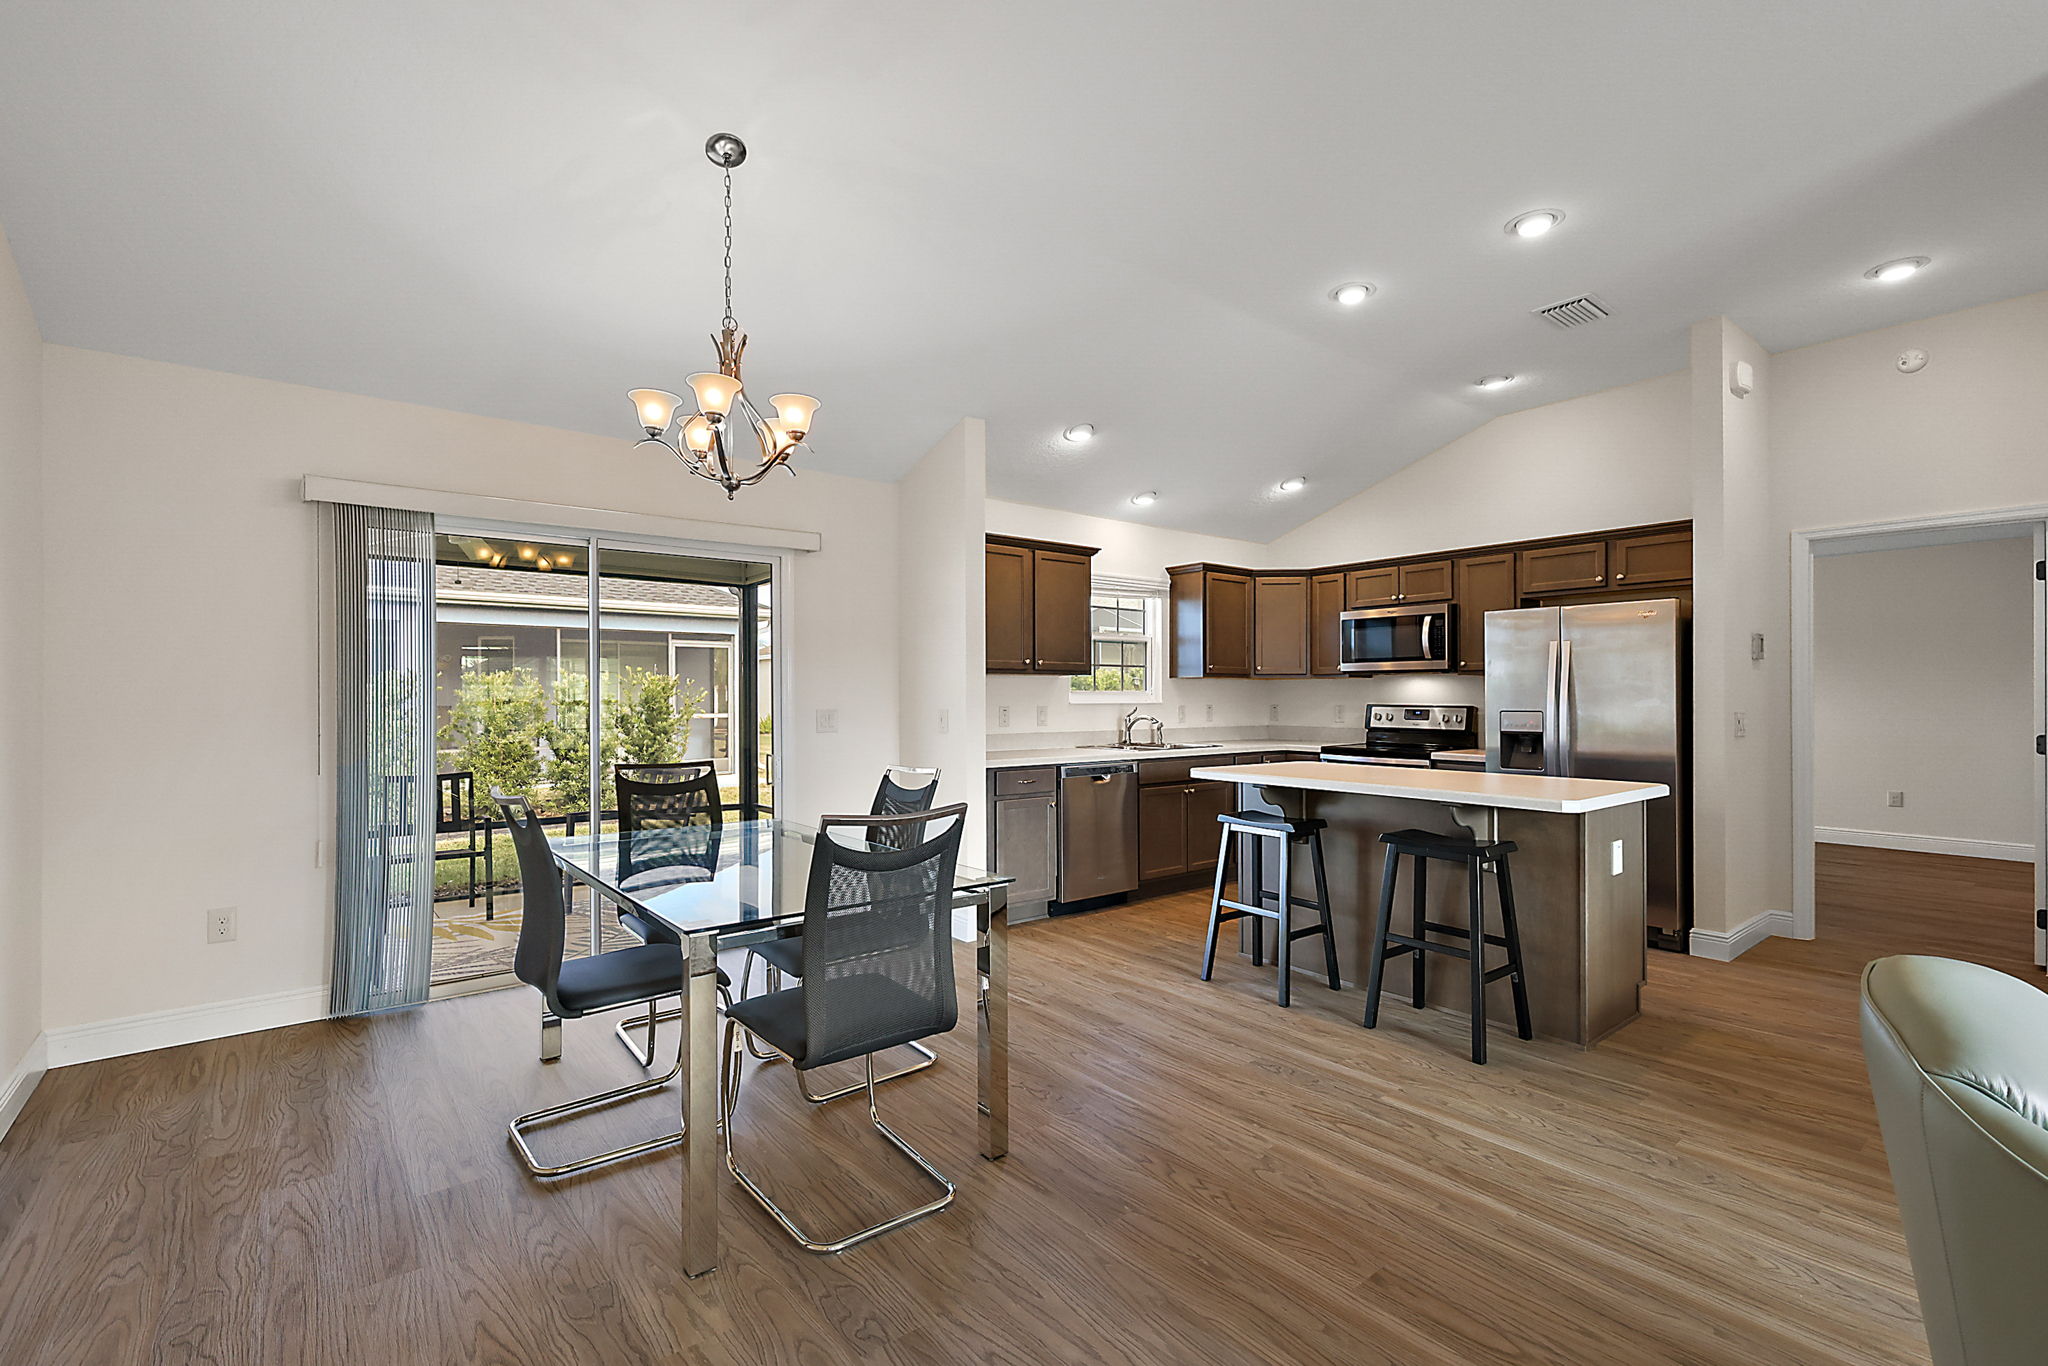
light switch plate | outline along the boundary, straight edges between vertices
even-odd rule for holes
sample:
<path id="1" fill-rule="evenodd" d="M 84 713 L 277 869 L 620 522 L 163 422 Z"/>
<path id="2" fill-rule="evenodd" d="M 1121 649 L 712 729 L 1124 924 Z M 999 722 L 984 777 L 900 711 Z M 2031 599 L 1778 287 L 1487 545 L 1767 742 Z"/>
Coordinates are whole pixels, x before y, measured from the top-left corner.
<path id="1" fill-rule="evenodd" d="M 1010 724 L 1010 708 L 1006 705 L 997 707 L 997 728 L 1008 728 Z"/>
<path id="2" fill-rule="evenodd" d="M 937 713 L 937 730 L 940 735 L 948 734 L 950 730 L 950 710 L 942 708 Z"/>
<path id="3" fill-rule="evenodd" d="M 1269 707 L 1269 723 L 1278 723 L 1280 719 L 1280 709 L 1278 704 L 1271 704 Z"/>
<path id="4" fill-rule="evenodd" d="M 1620 876 L 1624 870 L 1624 840 L 1613 840 L 1611 844 L 1611 876 Z"/>
<path id="5" fill-rule="evenodd" d="M 1204 720 L 1209 723 L 1213 723 L 1215 716 L 1215 709 L 1213 704 L 1205 704 L 1204 713 Z"/>
<path id="6" fill-rule="evenodd" d="M 1887 806 L 1891 808 L 1903 808 L 1905 804 L 1905 792 L 1901 790 L 1887 791 Z"/>
<path id="7" fill-rule="evenodd" d="M 1042 728 L 1049 724 L 1049 706 L 1040 705 L 1035 708 L 1035 724 Z"/>
<path id="8" fill-rule="evenodd" d="M 835 709 L 820 709 L 815 712 L 815 729 L 817 733 L 826 734 L 837 732 L 837 714 Z"/>

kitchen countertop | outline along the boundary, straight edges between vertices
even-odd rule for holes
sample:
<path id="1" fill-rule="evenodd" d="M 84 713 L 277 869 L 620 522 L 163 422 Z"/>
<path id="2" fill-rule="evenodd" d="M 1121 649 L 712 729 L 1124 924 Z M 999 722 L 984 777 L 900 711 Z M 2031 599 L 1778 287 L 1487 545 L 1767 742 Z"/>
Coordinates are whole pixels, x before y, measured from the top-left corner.
<path id="1" fill-rule="evenodd" d="M 1283 762 L 1194 769 L 1192 778 L 1299 790 L 1381 796 L 1449 804 L 1561 813 L 1580 813 L 1644 802 L 1669 795 L 1670 789 L 1662 784 L 1511 774 L 1315 762 Z"/>
<path id="2" fill-rule="evenodd" d="M 1319 754 L 1321 748 L 1313 743 L 1248 740 L 1165 750 L 1125 750 L 1108 747 L 1073 747 L 1052 749 L 1002 751 L 988 754 L 985 765 L 990 769 L 1044 766 L 1065 764 L 1134 761 L 1140 762 L 1180 759 L 1201 759 L 1244 753 L 1290 752 L 1311 755 Z"/>
<path id="3" fill-rule="evenodd" d="M 1458 750 L 1440 750 L 1433 753 L 1432 758 L 1454 762 L 1483 764 L 1486 760 L 1486 749 L 1475 748 Z"/>

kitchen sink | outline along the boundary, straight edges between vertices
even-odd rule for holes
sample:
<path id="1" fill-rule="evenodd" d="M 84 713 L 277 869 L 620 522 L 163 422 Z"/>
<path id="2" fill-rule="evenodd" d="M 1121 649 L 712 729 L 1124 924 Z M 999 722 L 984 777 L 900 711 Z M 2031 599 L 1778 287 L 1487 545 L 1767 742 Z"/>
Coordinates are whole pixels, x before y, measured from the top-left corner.
<path id="1" fill-rule="evenodd" d="M 1079 746 L 1085 749 L 1162 753 L 1167 752 L 1197 750 L 1214 750 L 1222 747 L 1208 744 L 1183 744 L 1118 743 Z"/>

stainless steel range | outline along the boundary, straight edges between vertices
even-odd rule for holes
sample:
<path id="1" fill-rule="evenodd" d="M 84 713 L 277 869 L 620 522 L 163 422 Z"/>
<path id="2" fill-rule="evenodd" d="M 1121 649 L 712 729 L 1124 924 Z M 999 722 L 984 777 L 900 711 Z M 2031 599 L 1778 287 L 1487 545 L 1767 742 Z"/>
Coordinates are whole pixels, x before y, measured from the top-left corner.
<path id="1" fill-rule="evenodd" d="M 1467 706 L 1370 706 L 1364 743 L 1322 746 L 1321 757 L 1326 761 L 1430 768 L 1432 755 L 1439 751 L 1471 749 L 1478 743 L 1473 728 L 1474 708 Z"/>

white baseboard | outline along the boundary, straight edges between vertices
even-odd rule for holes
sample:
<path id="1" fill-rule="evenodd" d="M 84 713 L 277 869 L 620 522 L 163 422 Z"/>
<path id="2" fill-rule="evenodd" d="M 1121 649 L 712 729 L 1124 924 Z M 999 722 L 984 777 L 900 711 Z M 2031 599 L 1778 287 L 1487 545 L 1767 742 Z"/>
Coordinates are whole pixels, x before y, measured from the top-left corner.
<path id="1" fill-rule="evenodd" d="M 26 1104 L 47 1069 L 47 1035 L 38 1034 L 20 1061 L 0 1084 L 0 1140 L 5 1135 Z"/>
<path id="2" fill-rule="evenodd" d="M 1853 829 L 1815 827 L 1814 835 L 1815 842 L 2018 862 L 2033 862 L 2035 855 L 2033 844 L 1893 833 Z"/>
<path id="3" fill-rule="evenodd" d="M 290 990 L 231 1001 L 212 1003 L 47 1031 L 47 1065 L 53 1068 L 308 1022 L 328 1016 L 329 990 L 325 986 Z"/>
<path id="4" fill-rule="evenodd" d="M 1774 936 L 1794 937 L 1795 920 L 1791 911 L 1769 910 L 1759 913 L 1741 926 L 1729 931 L 1715 931 L 1696 928 L 1690 932 L 1689 949 L 1694 956 L 1722 962 L 1732 961 L 1765 939 Z"/>

